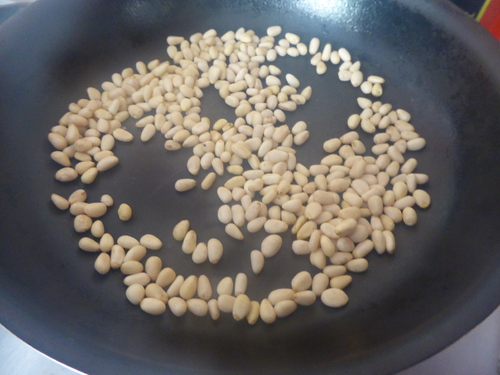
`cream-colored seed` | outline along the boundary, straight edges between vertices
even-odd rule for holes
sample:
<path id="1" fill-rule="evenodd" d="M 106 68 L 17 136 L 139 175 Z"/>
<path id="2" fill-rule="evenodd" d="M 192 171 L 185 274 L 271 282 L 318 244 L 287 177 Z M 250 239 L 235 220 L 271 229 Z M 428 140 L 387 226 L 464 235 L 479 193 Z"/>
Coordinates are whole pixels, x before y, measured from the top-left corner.
<path id="1" fill-rule="evenodd" d="M 316 37 L 315 37 L 311 39 L 308 50 L 309 54 L 314 55 L 318 52 L 320 45 L 320 40 Z"/>
<path id="2" fill-rule="evenodd" d="M 243 319 L 247 316 L 250 311 L 251 307 L 251 302 L 248 296 L 244 294 L 239 294 L 236 298 L 234 302 L 233 308 L 232 310 L 233 318 L 238 321 Z"/>
<path id="3" fill-rule="evenodd" d="M 100 238 L 105 234 L 105 230 L 103 222 L 101 220 L 97 220 L 93 222 L 91 227 L 90 229 L 92 236 L 97 237 L 95 238 Z"/>
<path id="4" fill-rule="evenodd" d="M 276 320 L 276 311 L 275 311 L 273 306 L 268 299 L 263 299 L 260 304 L 260 316 L 263 321 L 268 324 L 273 324 Z"/>
<path id="5" fill-rule="evenodd" d="M 106 252 L 107 252 L 111 251 L 114 245 L 114 240 L 112 236 L 108 233 L 106 233 L 102 235 L 102 236 L 99 243 L 101 251 Z"/>
<path id="6" fill-rule="evenodd" d="M 190 275 L 192 276 L 187 277 L 182 284 L 179 290 L 179 295 L 186 300 L 193 298 L 197 291 L 198 278 L 194 275 Z"/>
<path id="7" fill-rule="evenodd" d="M 329 278 L 326 274 L 322 273 L 318 273 L 313 277 L 312 286 L 312 290 L 315 294 L 316 296 L 320 296 L 323 292 L 323 291 L 327 289 L 329 284 Z"/>
<path id="8" fill-rule="evenodd" d="M 260 311 L 260 305 L 258 301 L 251 301 L 250 309 L 246 317 L 249 324 L 252 325 L 256 324 L 257 321 L 259 317 Z"/>
<path id="9" fill-rule="evenodd" d="M 126 130 L 122 128 L 118 128 L 113 131 L 113 137 L 117 140 L 123 142 L 129 142 L 133 140 L 133 136 L 131 133 Z"/>
<path id="10" fill-rule="evenodd" d="M 330 281 L 330 287 L 333 288 L 339 289 L 343 289 L 349 285 L 352 281 L 352 277 L 349 275 L 341 275 L 339 276 L 333 277 Z"/>
<path id="11" fill-rule="evenodd" d="M 67 182 L 75 180 L 78 176 L 78 174 L 76 170 L 72 168 L 68 167 L 65 167 L 60 169 L 56 172 L 55 177 L 58 180 L 63 182 Z"/>
<path id="12" fill-rule="evenodd" d="M 292 314 L 297 308 L 297 304 L 295 301 L 291 300 L 285 300 L 278 302 L 274 307 L 277 318 L 283 318 L 288 316 Z"/>
<path id="13" fill-rule="evenodd" d="M 292 289 L 288 288 L 283 288 L 279 289 L 276 289 L 271 292 L 268 296 L 268 300 L 270 301 L 273 306 L 275 306 L 278 302 L 286 300 L 292 300 L 295 293 L 296 292 Z"/>
<path id="14" fill-rule="evenodd" d="M 133 260 L 128 260 L 124 261 L 120 268 L 121 272 L 126 275 L 131 275 L 139 273 L 143 271 L 144 270 L 144 266 L 139 261 Z"/>
<path id="15" fill-rule="evenodd" d="M 80 249 L 87 252 L 95 252 L 100 251 L 100 245 L 94 240 L 88 237 L 84 237 L 79 240 L 79 244 L 78 244 Z"/>
<path id="16" fill-rule="evenodd" d="M 111 267 L 109 254 L 102 252 L 96 259 L 94 265 L 95 270 L 99 273 L 103 275 L 108 273 Z"/>
<path id="17" fill-rule="evenodd" d="M 234 284 L 232 278 L 228 277 L 224 277 L 219 283 L 216 290 L 219 295 L 231 295 L 233 291 Z"/>
<path id="18" fill-rule="evenodd" d="M 185 300 L 181 298 L 177 297 L 174 296 L 168 300 L 168 306 L 170 310 L 174 315 L 178 317 L 182 316 L 186 313 L 187 309 L 187 304 Z"/>
<path id="19" fill-rule="evenodd" d="M 413 198 L 415 199 L 415 203 L 421 208 L 425 209 L 426 208 L 430 206 L 431 200 L 430 196 L 426 191 L 419 189 L 418 189 L 413 192 Z"/>
<path id="20" fill-rule="evenodd" d="M 118 216 L 120 220 L 125 221 L 129 221 L 132 217 L 132 210 L 130 206 L 128 204 L 122 203 L 119 207 L 117 213 L 118 211 Z"/>
<path id="21" fill-rule="evenodd" d="M 141 141 L 143 142 L 147 142 L 152 139 L 154 135 L 155 135 L 157 130 L 154 124 L 147 124 L 143 129 L 141 133 Z"/>
<path id="22" fill-rule="evenodd" d="M 144 246 L 140 245 L 136 245 L 129 249 L 124 258 L 124 261 L 134 260 L 137 261 L 141 261 L 145 256 L 147 252 L 147 250 Z"/>
<path id="23" fill-rule="evenodd" d="M 282 233 L 288 230 L 288 225 L 283 221 L 276 219 L 268 219 L 264 225 L 264 228 L 266 232 L 271 234 Z"/>
<path id="24" fill-rule="evenodd" d="M 264 257 L 272 257 L 276 255 L 278 253 L 281 248 L 283 242 L 282 237 L 276 234 L 272 234 L 264 238 L 264 239 L 261 244 L 261 250 Z"/>
<path id="25" fill-rule="evenodd" d="M 147 285 L 145 289 L 145 293 L 146 297 L 153 298 L 154 298 L 161 301 L 165 303 L 168 301 L 168 296 L 165 291 L 160 285 L 153 283 Z"/>
<path id="26" fill-rule="evenodd" d="M 162 269 L 158 275 L 156 279 L 156 284 L 157 284 L 163 288 L 167 287 L 168 286 L 174 281 L 176 277 L 176 273 L 175 272 L 172 268 L 168 267 L 167 267 L 163 269 Z"/>
<path id="27" fill-rule="evenodd" d="M 193 254 L 194 251 L 196 247 L 197 241 L 197 235 L 195 231 L 193 230 L 189 230 L 184 237 L 182 245 L 182 251 L 186 254 Z"/>
<path id="28" fill-rule="evenodd" d="M 92 224 L 92 220 L 89 216 L 82 214 L 75 216 L 74 221 L 74 228 L 76 232 L 81 233 L 88 231 L 91 228 Z"/>
<path id="29" fill-rule="evenodd" d="M 348 297 L 346 293 L 342 290 L 337 288 L 330 288 L 328 289 L 327 289 L 321 293 L 321 301 L 326 305 L 330 307 L 340 307 L 345 305 L 348 301 Z"/>
<path id="30" fill-rule="evenodd" d="M 415 225 L 417 221 L 417 214 L 415 210 L 411 207 L 407 207 L 403 209 L 403 221 L 406 225 L 411 226 Z"/>
<path id="31" fill-rule="evenodd" d="M 250 221 L 247 225 L 247 230 L 251 233 L 255 233 L 261 230 L 266 222 L 267 221 L 266 217 L 259 217 Z"/>
<path id="32" fill-rule="evenodd" d="M 192 179 L 186 179 L 180 179 L 176 181 L 175 185 L 175 189 L 179 192 L 184 192 L 193 189 L 196 185 L 196 180 Z"/>
<path id="33" fill-rule="evenodd" d="M 125 252 L 122 246 L 118 245 L 113 245 L 112 249 L 111 250 L 110 260 L 112 269 L 119 269 L 121 266 L 124 260 L 125 256 Z"/>
<path id="34" fill-rule="evenodd" d="M 207 246 L 208 258 L 210 262 L 210 263 L 214 264 L 218 263 L 221 258 L 223 254 L 223 245 L 220 240 L 216 239 L 217 238 L 213 238 L 208 241 Z"/>
<path id="35" fill-rule="evenodd" d="M 207 260 L 208 256 L 208 250 L 207 245 L 203 242 L 199 242 L 196 246 L 192 254 L 192 259 L 195 264 L 199 264 L 203 263 Z"/>
<path id="36" fill-rule="evenodd" d="M 358 273 L 359 272 L 363 272 L 367 270 L 368 266 L 368 262 L 366 259 L 362 258 L 357 258 L 359 259 L 354 259 L 346 263 L 346 267 L 349 271 Z"/>
<path id="37" fill-rule="evenodd" d="M 220 294 L 217 300 L 218 304 L 218 306 L 220 311 L 226 313 L 233 313 L 233 309 L 236 299 L 237 298 L 233 296 L 228 294 Z"/>
<path id="38" fill-rule="evenodd" d="M 261 251 L 257 250 L 252 250 L 250 256 L 252 270 L 254 274 L 258 274 L 262 271 L 264 264 L 264 260 L 265 260 L 264 256 Z"/>
<path id="39" fill-rule="evenodd" d="M 220 317 L 220 310 L 216 299 L 212 299 L 207 302 L 208 307 L 208 312 L 210 316 L 213 320 L 218 320 Z"/>
<path id="40" fill-rule="evenodd" d="M 157 278 L 159 274 L 162 269 L 162 262 L 160 258 L 156 256 L 153 256 L 148 258 L 145 264 L 145 272 L 150 276 L 151 280 L 155 281 Z"/>
<path id="41" fill-rule="evenodd" d="M 179 295 L 179 292 L 180 288 L 184 282 L 185 278 L 181 275 L 178 275 L 170 285 L 167 290 L 167 294 L 169 298 L 175 297 Z"/>
<path id="42" fill-rule="evenodd" d="M 202 299 L 207 301 L 211 298 L 212 294 L 212 288 L 209 280 L 207 276 L 203 275 L 200 275 L 198 279 L 197 291 L 198 297 Z"/>
<path id="43" fill-rule="evenodd" d="M 65 210 L 69 208 L 70 204 L 68 200 L 61 196 L 56 194 L 52 194 L 51 197 L 51 199 L 54 204 L 57 208 L 61 210 Z"/>
<path id="44" fill-rule="evenodd" d="M 138 273 L 126 276 L 123 281 L 124 285 L 131 286 L 129 285 L 135 284 L 139 284 L 143 286 L 147 286 L 151 281 L 150 277 L 144 272 L 140 272 Z"/>
<path id="45" fill-rule="evenodd" d="M 242 240 L 245 238 L 244 237 L 242 233 L 238 227 L 234 223 L 230 223 L 226 225 L 225 230 L 226 234 L 227 234 L 231 237 L 238 240 Z"/>
<path id="46" fill-rule="evenodd" d="M 127 298 L 132 304 L 137 305 L 144 299 L 145 295 L 145 289 L 142 285 L 138 284 L 131 284 L 126 290 L 126 296 Z"/>
<path id="47" fill-rule="evenodd" d="M 175 240 L 179 241 L 183 241 L 185 237 L 189 230 L 190 223 L 189 220 L 183 220 L 176 224 L 176 225 L 173 230 L 173 236 Z"/>
<path id="48" fill-rule="evenodd" d="M 295 275 L 291 283 L 292 289 L 296 292 L 304 291 L 310 288 L 312 284 L 312 278 L 309 272 L 305 271 L 302 271 Z"/>
<path id="49" fill-rule="evenodd" d="M 238 273 L 235 279 L 234 286 L 234 292 L 235 296 L 246 293 L 246 289 L 248 284 L 248 279 L 245 273 Z"/>
<path id="50" fill-rule="evenodd" d="M 187 301 L 187 307 L 188 311 L 189 311 L 195 315 L 200 317 L 205 316 L 208 312 L 208 306 L 207 302 L 201 299 L 196 298 L 192 298 L 188 300 Z"/>
<path id="51" fill-rule="evenodd" d="M 151 234 L 145 234 L 139 239 L 140 244 L 148 249 L 153 250 L 158 250 L 162 247 L 162 243 L 160 239 L 157 237 Z"/>

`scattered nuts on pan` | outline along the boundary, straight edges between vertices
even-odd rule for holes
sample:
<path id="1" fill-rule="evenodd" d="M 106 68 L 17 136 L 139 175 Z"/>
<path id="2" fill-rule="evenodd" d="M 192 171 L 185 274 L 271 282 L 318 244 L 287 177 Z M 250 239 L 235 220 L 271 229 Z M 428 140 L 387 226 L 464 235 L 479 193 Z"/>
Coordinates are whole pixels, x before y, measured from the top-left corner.
<path id="1" fill-rule="evenodd" d="M 79 176 L 83 184 L 91 184 L 120 162 L 113 151 L 116 142 L 134 142 L 134 132 L 121 126 L 129 117 L 134 120 L 142 142 L 148 142 L 159 132 L 165 139 L 164 146 L 169 152 L 189 147 L 194 154 L 187 160 L 187 172 L 194 178 L 179 178 L 173 186 L 179 194 L 197 188 L 199 174 L 201 190 L 208 190 L 216 187 L 221 204 L 217 215 L 228 236 L 238 240 L 245 240 L 244 230 L 251 234 L 264 230 L 267 234 L 259 248 L 250 252 L 251 269 L 256 276 L 263 271 L 265 260 L 277 255 L 283 244 L 282 233 L 289 231 L 296 237 L 290 249 L 296 254 L 308 256 L 315 272 L 301 271 L 292 278 L 290 288 L 275 289 L 260 301 L 252 301 L 246 290 L 250 280 L 245 273 L 221 279 L 214 291 L 207 275 L 179 275 L 158 256 L 148 256 L 149 251 L 159 251 L 163 246 L 162 239 L 147 232 L 139 240 L 128 235 L 114 236 L 106 231 L 102 220 L 115 203 L 109 194 L 102 195 L 99 202 L 89 202 L 86 191 L 78 188 L 68 199 L 53 193 L 50 199 L 59 210 L 68 210 L 74 217 L 74 230 L 79 233 L 91 232 L 80 240 L 78 246 L 82 251 L 98 253 L 93 268 L 102 275 L 118 269 L 123 273 L 127 299 L 150 315 L 159 315 L 168 310 L 177 317 L 188 312 L 218 320 L 221 313 L 230 314 L 236 321 L 245 320 L 252 326 L 260 319 L 267 324 L 290 315 L 300 306 L 311 306 L 318 298 L 327 306 L 338 308 L 348 304 L 347 290 L 355 274 L 365 272 L 369 265 L 366 256 L 371 252 L 392 254 L 396 250 L 395 225 L 401 222 L 409 226 L 417 225 L 418 208 L 425 209 L 431 204 L 430 195 L 421 187 L 428 182 L 428 175 L 416 171 L 418 164 L 417 158 L 407 158 L 405 154 L 423 149 L 427 143 L 410 122 L 413 117 L 405 110 L 378 100 L 383 94 L 386 80 L 380 76 L 363 74 L 361 61 L 355 61 L 346 48 L 312 38 L 306 45 L 297 34 L 287 32 L 280 40 L 281 26 L 270 26 L 263 37 L 243 28 L 220 35 L 213 29 L 187 37 L 167 36 L 167 59 L 141 62 L 114 75 L 99 88 L 87 88 L 88 98 L 69 105 L 69 110 L 49 132 L 48 140 L 55 149 L 50 156 L 57 166 L 55 179 L 62 182 L 75 181 Z M 324 141 L 323 148 L 327 154 L 319 162 L 308 167 L 298 161 L 295 147 L 306 143 L 311 134 L 304 120 L 287 126 L 287 114 L 297 110 L 311 99 L 312 86 L 303 86 L 305 79 L 283 71 L 273 62 L 284 56 L 297 57 L 308 55 L 317 74 L 325 75 L 330 67 L 338 65 L 338 78 L 371 97 L 358 97 L 360 111 L 346 118 L 348 132 Z M 195 264 L 220 262 L 224 251 L 223 243 L 218 238 L 208 238 L 203 243 L 185 218 L 175 225 L 171 234 Z M 212 84 L 226 104 L 234 110 L 235 120 L 202 118 L 200 103 L 204 89 Z M 120 221 L 129 221 L 132 216 L 132 208 L 123 202 L 117 210 Z M 373 136 L 373 145 L 367 145 L 360 140 L 359 129 Z"/>

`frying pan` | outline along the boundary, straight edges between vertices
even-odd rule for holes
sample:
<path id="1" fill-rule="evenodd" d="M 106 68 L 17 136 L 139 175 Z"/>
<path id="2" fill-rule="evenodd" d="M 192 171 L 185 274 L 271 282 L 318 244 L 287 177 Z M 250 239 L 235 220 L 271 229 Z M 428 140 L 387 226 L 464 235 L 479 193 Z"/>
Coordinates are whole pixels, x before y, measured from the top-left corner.
<path id="1" fill-rule="evenodd" d="M 500 46 L 482 28 L 452 5 L 442 1 L 205 1 L 94 1 L 40 0 L 0 27 L 0 126 L 1 179 L 0 322 L 23 340 L 48 355 L 79 370 L 93 374 L 283 373 L 390 374 L 416 363 L 446 347 L 484 319 L 500 304 L 500 151 Z M 49 157 L 48 131 L 66 111 L 69 103 L 84 97 L 87 86 L 95 86 L 139 60 L 166 59 L 165 36 L 188 35 L 215 27 L 219 33 L 244 27 L 264 36 L 266 28 L 275 23 L 309 41 L 314 35 L 338 48 L 344 46 L 362 63 L 364 73 L 381 75 L 387 79 L 382 100 L 409 111 L 417 131 L 427 139 L 427 147 L 414 155 L 419 161 L 418 170 L 431 176 L 425 187 L 433 197 L 430 209 L 420 212 L 416 227 L 396 226 L 397 250 L 393 256 L 369 254 L 370 269 L 355 277 L 347 291 L 351 299 L 346 307 L 334 311 L 319 302 L 269 326 L 261 322 L 252 327 L 223 315 L 219 321 L 187 315 L 182 318 L 148 316 L 125 300 L 122 277 L 115 272 L 103 277 L 93 270 L 94 255 L 79 251 L 70 215 L 53 208 L 49 198 L 53 192 L 66 196 L 81 186 L 78 182 L 63 184 L 52 179 L 57 168 Z M 218 203 L 214 189 L 204 194 L 197 189 L 180 195 L 173 189 L 174 180 L 188 175 L 184 165 L 191 151 L 166 152 L 160 135 L 148 143 L 119 144 L 116 151 L 121 163 L 87 188 L 90 201 L 97 201 L 102 194 L 111 193 L 117 203 L 126 202 L 134 208 L 134 219 L 121 224 L 113 211 L 105 217 L 105 226 L 113 235 L 155 233 L 165 242 L 159 256 L 182 274 L 207 274 L 213 280 L 243 272 L 250 276 L 249 252 L 262 241 L 261 233 L 241 243 L 226 236 L 215 218 Z M 346 118 L 357 111 L 358 90 L 338 81 L 334 68 L 318 77 L 305 57 L 278 60 L 277 64 L 314 88 L 311 101 L 286 118 L 289 124 L 305 119 L 311 131 L 311 138 L 297 153 L 306 166 L 323 158 L 322 141 L 346 133 Z M 284 248 L 277 257 L 268 260 L 260 277 L 249 276 L 249 295 L 258 300 L 277 287 L 287 287 L 292 276 L 300 270 L 313 270 L 306 260 L 288 251 L 292 237 L 284 236 Z M 187 217 L 202 238 L 221 237 L 227 251 L 219 264 L 195 267 L 171 237 L 171 229 L 179 219 Z M 202 100 L 202 114 L 213 120 L 235 116 L 209 88 Z M 132 122 L 126 126 L 138 137 Z"/>

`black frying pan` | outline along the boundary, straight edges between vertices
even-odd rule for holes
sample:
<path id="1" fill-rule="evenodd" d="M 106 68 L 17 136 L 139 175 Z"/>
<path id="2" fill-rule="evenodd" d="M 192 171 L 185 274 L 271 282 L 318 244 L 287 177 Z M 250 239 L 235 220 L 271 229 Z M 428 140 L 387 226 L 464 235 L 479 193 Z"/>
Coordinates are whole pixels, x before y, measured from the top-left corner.
<path id="1" fill-rule="evenodd" d="M 498 42 L 451 4 L 441 1 L 182 1 L 81 1 L 41 0 L 0 27 L 0 100 L 1 183 L 0 322 L 26 342 L 57 360 L 91 374 L 272 373 L 389 374 L 416 363 L 449 345 L 485 318 L 500 304 L 500 178 L 500 120 L 500 50 Z M 270 326 L 261 322 L 252 327 L 226 316 L 216 322 L 189 314 L 180 319 L 169 314 L 159 317 L 148 316 L 125 300 L 121 275 L 113 274 L 103 277 L 93 271 L 94 256 L 79 251 L 70 215 L 56 210 L 48 200 L 53 191 L 66 196 L 81 185 L 77 183 L 61 184 L 52 179 L 56 168 L 49 156 L 51 148 L 45 136 L 71 102 L 84 97 L 86 86 L 96 85 L 139 60 L 165 59 L 165 37 L 173 34 L 186 36 L 215 27 L 220 33 L 243 26 L 263 35 L 268 26 L 277 24 L 309 41 L 314 35 L 338 48 L 345 45 L 362 64 L 366 74 L 380 74 L 388 80 L 382 100 L 411 111 L 416 128 L 428 141 L 426 149 L 418 153 L 419 170 L 431 176 L 426 187 L 434 200 L 430 209 L 419 212 L 419 223 L 411 229 L 400 225 L 395 231 L 398 249 L 394 256 L 369 254 L 370 270 L 353 278 L 348 306 L 335 311 L 318 303 Z M 102 193 L 111 193 L 117 202 L 127 202 L 136 210 L 133 221 L 119 224 L 114 211 L 105 221 L 111 233 L 138 235 L 149 232 L 159 235 L 166 245 L 160 256 L 181 273 L 209 274 L 213 280 L 242 271 L 251 274 L 247 255 L 263 238 L 258 236 L 241 244 L 227 237 L 215 219 L 218 202 L 213 191 L 203 195 L 196 190 L 180 195 L 173 190 L 173 181 L 187 174 L 184 166 L 190 150 L 167 154 L 158 135 L 149 145 L 138 141 L 116 148 L 122 163 L 87 189 L 91 200 L 98 200 Z M 355 100 L 360 91 L 338 81 L 334 68 L 321 77 L 315 75 L 306 58 L 280 60 L 281 67 L 313 85 L 313 100 L 289 117 L 288 123 L 306 119 L 313 135 L 298 155 L 306 163 L 312 163 L 324 156 L 320 146 L 325 139 L 344 133 L 346 117 L 358 110 Z M 222 238 L 228 252 L 219 265 L 195 267 L 172 240 L 169 231 L 180 217 L 189 218 L 204 237 L 215 235 Z M 286 251 L 268 261 L 262 276 L 250 278 L 249 294 L 258 300 L 272 289 L 287 286 L 292 275 L 303 269 L 312 269 L 306 260 Z M 203 114 L 213 119 L 233 116 L 210 89 L 202 102 Z M 285 246 L 292 240 L 285 236 Z"/>

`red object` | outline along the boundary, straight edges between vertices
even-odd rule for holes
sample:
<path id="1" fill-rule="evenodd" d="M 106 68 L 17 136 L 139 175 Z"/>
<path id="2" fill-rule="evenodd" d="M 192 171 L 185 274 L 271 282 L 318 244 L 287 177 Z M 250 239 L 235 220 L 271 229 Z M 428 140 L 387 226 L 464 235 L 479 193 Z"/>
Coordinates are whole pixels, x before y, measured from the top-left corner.
<path id="1" fill-rule="evenodd" d="M 484 10 L 482 9 L 480 14 L 478 17 L 478 21 L 487 29 L 500 41 L 500 0 L 491 0 L 484 3 L 486 4 L 482 6 L 487 8 Z"/>

